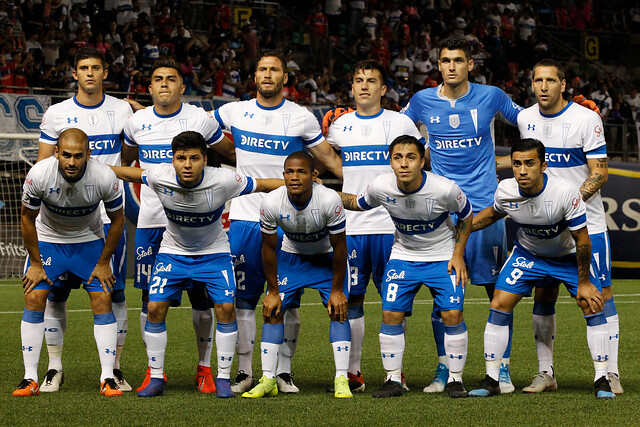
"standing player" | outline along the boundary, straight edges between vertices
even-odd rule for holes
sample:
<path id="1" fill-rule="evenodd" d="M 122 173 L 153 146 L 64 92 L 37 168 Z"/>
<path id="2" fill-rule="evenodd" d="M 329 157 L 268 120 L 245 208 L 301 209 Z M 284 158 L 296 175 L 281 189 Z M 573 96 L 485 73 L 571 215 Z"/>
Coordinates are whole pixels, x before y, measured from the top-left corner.
<path id="1" fill-rule="evenodd" d="M 402 325 L 405 313 L 412 311 L 413 299 L 423 284 L 429 287 L 436 303 L 440 307 L 445 329 L 444 345 L 449 364 L 449 376 L 446 387 L 450 397 L 467 397 L 461 379 L 467 355 L 468 333 L 463 317 L 464 288 L 468 279 L 463 257 L 466 243 L 471 229 L 472 207 L 462 191 L 452 180 L 421 170 L 425 163 L 425 148 L 418 139 L 410 136 L 400 136 L 389 145 L 390 163 L 394 173 L 377 177 L 358 198 L 352 194 L 343 193 L 342 197 L 347 210 L 369 210 L 377 206 L 383 206 L 389 213 L 396 227 L 393 249 L 385 270 L 384 282 L 382 286 L 382 305 L 383 317 L 379 335 L 383 364 L 387 373 L 385 384 L 372 397 L 390 397 L 403 395 L 405 391 L 401 384 L 402 365 L 405 341 Z M 456 213 L 459 219 L 455 227 L 449 213 Z"/>
<path id="2" fill-rule="evenodd" d="M 233 158 L 232 144 L 223 134 L 212 115 L 200 108 L 181 102 L 181 96 L 185 89 L 180 66 L 172 61 L 159 61 L 154 64 L 149 89 L 153 102 L 153 107 L 140 110 L 128 119 L 125 125 L 125 142 L 122 155 L 125 164 L 129 164 L 138 156 L 142 168 L 151 170 L 171 161 L 171 141 L 174 136 L 187 130 L 196 131 L 203 135 L 209 146 L 227 158 Z M 167 225 L 167 218 L 158 197 L 149 187 L 143 186 L 141 190 L 141 203 L 135 239 L 136 252 L 134 286 L 142 290 L 143 309 L 140 316 L 141 328 L 144 340 L 149 290 L 149 281 L 152 276 L 152 270 L 164 231 Z M 193 309 L 192 316 L 199 353 L 199 362 L 196 375 L 196 383 L 200 392 L 211 393 L 215 391 L 210 365 L 213 334 L 213 314 L 204 293 L 204 287 L 188 290 Z M 143 382 L 138 391 L 146 386 L 150 377 L 150 370 L 148 369 Z"/>
<path id="3" fill-rule="evenodd" d="M 576 187 L 567 181 L 546 174 L 545 147 L 540 141 L 533 139 L 523 139 L 512 146 L 511 153 L 512 168 L 515 178 L 501 181 L 496 192 L 494 205 L 486 208 L 473 218 L 473 230 L 479 230 L 508 215 L 519 227 L 514 247 L 499 275 L 484 336 L 484 349 L 486 365 L 486 376 L 477 389 L 470 391 L 469 396 L 486 397 L 500 394 L 499 379 L 500 357 L 504 352 L 509 339 L 509 326 L 513 320 L 513 309 L 523 296 L 531 295 L 533 288 L 543 280 L 553 286 L 562 281 L 583 311 L 587 324 L 587 340 L 595 368 L 594 386 L 597 398 L 610 399 L 614 397 L 607 379 L 608 357 L 608 332 L 599 281 L 590 282 L 591 245 L 588 233 L 585 205 Z"/>
<path id="4" fill-rule="evenodd" d="M 88 134 L 91 157 L 107 165 L 116 166 L 121 164 L 121 151 L 124 122 L 133 112 L 128 102 L 103 94 L 103 82 L 108 73 L 104 56 L 99 50 L 91 48 L 80 48 L 76 54 L 73 74 L 78 86 L 77 94 L 73 97 L 52 106 L 45 112 L 41 126 L 38 161 L 52 156 L 61 133 L 66 129 L 77 128 Z M 49 367 L 39 391 L 56 392 L 64 380 L 64 376 L 61 359 L 66 325 L 66 302 L 71 288 L 54 286 L 49 294 L 45 312 L 45 338 L 49 355 Z M 120 367 L 120 359 L 128 328 L 127 309 L 124 292 L 126 277 L 126 233 L 124 231 L 114 254 L 113 264 L 116 281 L 111 298 L 111 302 L 118 329 L 118 339 L 114 369 L 114 376 L 121 391 L 131 391 L 131 387 L 126 381 Z M 103 205 L 99 206 L 106 234 L 109 230 L 110 220 Z M 79 287 L 79 279 L 73 276 L 66 279 L 76 287 Z M 61 279 L 51 277 L 54 282 Z"/>
<path id="5" fill-rule="evenodd" d="M 124 218 L 119 180 L 107 166 L 90 158 L 89 141 L 85 133 L 77 129 L 69 129 L 59 135 L 54 156 L 37 163 L 29 172 L 25 181 L 22 201 L 21 228 L 25 246 L 29 254 L 26 272 L 22 279 L 25 297 L 25 307 L 21 328 L 23 357 L 25 368 L 24 379 L 13 393 L 14 396 L 30 396 L 39 394 L 37 370 L 44 333 L 44 313 L 47 297 L 53 286 L 70 286 L 67 283 L 49 280 L 70 272 L 78 277 L 89 294 L 94 318 L 94 335 L 97 345 L 102 370 L 100 392 L 106 396 L 121 396 L 122 392 L 113 378 L 117 339 L 116 319 L 111 307 L 111 294 L 116 280 L 111 267 L 112 256 L 124 229 Z M 111 221 L 111 227 L 105 237 L 99 206 L 102 202 Z"/>
<path id="6" fill-rule="evenodd" d="M 599 280 L 604 300 L 604 310 L 609 330 L 609 377 L 612 391 L 617 394 L 623 393 L 618 370 L 619 321 L 613 298 L 610 265 L 610 250 L 604 209 L 600 191 L 608 178 L 607 154 L 602 121 L 598 114 L 563 99 L 562 95 L 566 85 L 563 68 L 557 61 L 544 60 L 535 65 L 532 87 L 538 101 L 537 105 L 525 109 L 518 117 L 518 127 L 523 138 L 536 138 L 546 146 L 547 174 L 567 180 L 580 189 L 583 200 L 586 204 L 588 233 L 591 241 L 593 257 L 591 263 L 592 281 Z M 539 373 L 534 379 L 534 383 L 524 389 L 525 392 L 540 392 L 550 387 L 557 387 L 553 369 L 553 345 L 556 327 L 555 306 L 559 287 L 537 289 L 534 305 L 533 327 L 538 351 Z"/>
<path id="7" fill-rule="evenodd" d="M 381 99 L 386 91 L 386 72 L 379 62 L 372 60 L 365 60 L 355 64 L 352 89 L 357 108 L 355 112 L 342 115 L 332 123 L 326 135 L 327 141 L 334 147 L 341 151 L 342 157 L 343 191 L 347 193 L 360 194 L 379 175 L 393 172 L 390 167 L 388 146 L 397 136 L 410 135 L 420 139 L 421 135 L 412 121 L 405 115 L 381 108 Z M 365 328 L 363 303 L 368 283 L 371 276 L 379 293 L 385 267 L 390 255 L 393 242 L 394 226 L 389 214 L 381 207 L 365 212 L 346 212 L 347 222 L 347 245 L 349 256 L 351 283 L 349 295 L 349 320 L 351 328 L 351 348 L 348 375 L 351 391 L 362 392 L 365 386 L 361 370 L 361 357 Z"/>
<path id="8" fill-rule="evenodd" d="M 127 167 L 114 168 L 119 177 L 132 182 L 143 183 L 157 195 L 168 221 L 155 262 L 149 289 L 148 317 L 145 326 L 145 334 L 150 371 L 150 382 L 137 393 L 141 397 L 154 397 L 164 394 L 165 382 L 163 377 L 165 352 L 167 342 L 166 315 L 172 301 L 181 299 L 182 291 L 192 283 L 203 285 L 214 304 L 217 322 L 215 341 L 217 350 L 218 372 L 216 380 L 216 392 L 218 397 L 225 398 L 235 397 L 230 387 L 231 366 L 237 338 L 237 326 L 233 304 L 236 287 L 228 240 L 220 219 L 226 200 L 255 191 L 269 191 L 283 184 L 281 180 L 257 180 L 234 173 L 228 169 L 207 167 L 207 144 L 200 132 L 186 131 L 175 136 L 171 144 L 172 164 L 160 164 L 149 170 Z"/>
<path id="9" fill-rule="evenodd" d="M 302 150 L 289 155 L 284 162 L 284 177 L 286 187 L 276 190 L 264 198 L 260 207 L 260 223 L 262 234 L 262 257 L 268 290 L 263 302 L 264 325 L 262 334 L 261 351 L 263 374 L 258 385 L 241 396 L 247 398 L 257 398 L 277 395 L 276 372 L 279 351 L 284 339 L 283 315 L 292 305 L 302 288 L 318 289 L 331 319 L 329 336 L 332 344 L 336 371 L 334 382 L 334 397 L 339 398 L 353 398 L 347 377 L 350 346 L 350 326 L 347 320 L 349 283 L 345 227 L 345 215 L 340 197 L 335 191 L 312 182 L 317 176 L 313 157 Z M 277 227 L 284 231 L 282 249 L 277 253 Z"/>
<path id="10" fill-rule="evenodd" d="M 310 111 L 283 98 L 282 89 L 288 78 L 285 59 L 279 52 L 265 52 L 258 62 L 255 75 L 257 90 L 256 99 L 225 104 L 214 113 L 221 126 L 233 133 L 238 173 L 259 178 L 276 178 L 280 176 L 285 157 L 296 151 L 307 150 L 336 176 L 342 179 L 340 159 L 323 137 L 318 122 Z M 231 203 L 229 236 L 238 286 L 236 302 L 236 313 L 238 320 L 238 374 L 232 387 L 235 393 L 249 390 L 253 384 L 252 367 L 252 357 L 256 329 L 255 308 L 264 290 L 265 277 L 263 273 L 260 244 L 259 208 L 263 195 L 255 194 L 236 199 Z M 277 376 L 278 386 L 281 392 L 294 393 L 300 391 L 293 383 L 291 376 L 291 360 L 295 352 L 300 325 L 297 308 L 291 306 L 285 317 L 285 335 L 283 347 L 280 352 Z"/>

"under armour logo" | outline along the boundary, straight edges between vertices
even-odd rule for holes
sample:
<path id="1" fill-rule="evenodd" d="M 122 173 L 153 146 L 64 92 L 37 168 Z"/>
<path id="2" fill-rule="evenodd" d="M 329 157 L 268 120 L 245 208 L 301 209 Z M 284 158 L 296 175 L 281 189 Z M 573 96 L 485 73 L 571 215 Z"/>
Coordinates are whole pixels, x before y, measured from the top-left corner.
<path id="1" fill-rule="evenodd" d="M 231 356 L 228 357 L 222 356 L 220 358 L 221 361 L 225 361 L 226 360 L 230 362 L 230 360 L 231 362 L 233 357 Z"/>
<path id="2" fill-rule="evenodd" d="M 598 355 L 597 357 L 597 361 L 601 362 L 604 361 L 608 361 L 609 358 L 608 355 Z"/>
<path id="3" fill-rule="evenodd" d="M 391 198 L 387 196 L 386 197 L 386 201 L 387 203 L 391 203 L 396 204 L 396 198 Z"/>
<path id="4" fill-rule="evenodd" d="M 31 346 L 22 346 L 22 351 L 29 351 L 29 352 L 33 351 L 33 347 Z"/>
<path id="5" fill-rule="evenodd" d="M 486 353 L 484 355 L 486 360 L 487 359 L 495 359 L 495 353 L 489 353 L 491 354 Z"/>
<path id="6" fill-rule="evenodd" d="M 60 188 L 49 188 L 49 194 L 51 194 L 55 192 L 55 193 L 60 194 L 61 191 Z"/>
<path id="7" fill-rule="evenodd" d="M 430 123 L 440 123 L 440 117 L 438 116 L 431 116 L 430 119 Z"/>
<path id="8" fill-rule="evenodd" d="M 344 126 L 343 132 L 344 131 L 350 131 L 352 130 L 352 126 Z"/>
<path id="9" fill-rule="evenodd" d="M 244 114 L 244 118 L 245 117 L 253 118 L 254 114 L 254 113 L 245 112 Z"/>
<path id="10" fill-rule="evenodd" d="M 600 276 L 600 280 L 602 281 L 605 281 L 606 280 L 606 276 L 607 275 L 603 274 Z"/>
<path id="11" fill-rule="evenodd" d="M 348 351 L 349 349 L 349 347 L 347 346 L 342 347 L 338 346 L 337 348 L 336 346 L 336 349 L 338 352 L 343 351 Z"/>
<path id="12" fill-rule="evenodd" d="M 106 350 L 105 348 L 105 354 L 110 354 L 115 356 L 116 352 L 116 350 L 111 350 L 107 348 Z"/>
<path id="13" fill-rule="evenodd" d="M 127 330 L 118 330 L 118 334 L 126 334 L 127 332 Z"/>
<path id="14" fill-rule="evenodd" d="M 263 349 L 262 350 L 263 355 L 264 354 L 268 354 L 268 350 L 265 348 Z"/>
<path id="15" fill-rule="evenodd" d="M 152 125 L 150 124 L 147 125 L 143 124 L 142 127 L 142 131 L 149 130 L 151 130 Z"/>
<path id="16" fill-rule="evenodd" d="M 67 122 L 68 124 L 73 123 L 78 123 L 78 118 L 76 117 L 72 117 L 74 118 L 67 118 Z"/>
<path id="17" fill-rule="evenodd" d="M 164 194 L 169 194 L 167 195 L 173 196 L 174 192 L 174 191 L 165 187 L 162 190 Z"/>
<path id="18" fill-rule="evenodd" d="M 519 205 L 518 207 L 518 202 L 509 202 L 509 207 L 512 208 L 518 209 Z"/>
<path id="19" fill-rule="evenodd" d="M 457 355 L 457 356 L 453 354 L 449 354 L 449 358 L 453 359 L 457 359 L 456 358 L 461 360 L 462 358 L 463 360 L 463 355 Z"/>
<path id="20" fill-rule="evenodd" d="M 395 356 L 395 354 L 394 353 L 391 353 L 387 354 L 382 354 L 382 357 L 385 358 L 389 357 L 390 358 L 394 358 Z"/>
<path id="21" fill-rule="evenodd" d="M 284 338 L 284 343 L 290 343 L 294 344 L 297 343 L 297 339 L 290 339 Z"/>
<path id="22" fill-rule="evenodd" d="M 289 221 L 290 220 L 290 216 L 289 214 L 285 215 L 280 214 L 282 215 L 280 215 L 280 220 L 285 220 Z"/>
<path id="23" fill-rule="evenodd" d="M 234 294 L 233 290 L 225 290 L 225 296 L 233 296 Z"/>
<path id="24" fill-rule="evenodd" d="M 450 296 L 450 303 L 454 303 L 454 302 L 459 304 L 460 302 L 460 298 L 459 296 L 457 297 Z"/>
<path id="25" fill-rule="evenodd" d="M 527 126 L 527 130 L 531 131 L 535 131 L 535 124 L 528 124 Z"/>
<path id="26" fill-rule="evenodd" d="M 148 360 L 154 362 L 157 360 L 155 356 L 150 356 L 152 357 L 148 357 Z"/>
<path id="27" fill-rule="evenodd" d="M 212 338 L 208 337 L 209 338 L 200 337 L 199 340 L 199 342 L 212 342 Z"/>

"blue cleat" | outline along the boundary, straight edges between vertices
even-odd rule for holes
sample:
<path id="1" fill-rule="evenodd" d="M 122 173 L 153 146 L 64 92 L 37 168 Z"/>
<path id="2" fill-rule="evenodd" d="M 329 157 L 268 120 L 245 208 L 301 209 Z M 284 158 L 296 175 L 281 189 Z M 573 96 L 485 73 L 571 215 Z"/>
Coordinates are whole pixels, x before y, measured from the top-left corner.
<path id="1" fill-rule="evenodd" d="M 598 399 L 612 399 L 616 397 L 615 393 L 612 392 L 609 382 L 606 376 L 602 376 L 602 377 L 595 381 L 594 385 L 595 387 L 595 394 Z"/>
<path id="2" fill-rule="evenodd" d="M 164 379 L 160 378 L 151 378 L 147 386 L 141 390 L 137 392 L 137 397 L 151 397 L 162 396 L 165 391 L 165 383 Z"/>
<path id="3" fill-rule="evenodd" d="M 234 398 L 235 396 L 234 392 L 231 389 L 230 379 L 216 378 L 216 394 L 218 398 Z"/>
<path id="4" fill-rule="evenodd" d="M 499 385 L 501 394 L 507 394 L 512 393 L 516 390 L 512 383 L 510 376 L 510 368 L 509 364 L 501 363 L 499 374 Z"/>
<path id="5" fill-rule="evenodd" d="M 423 392 L 428 393 L 438 393 L 443 392 L 447 384 L 449 373 L 448 367 L 444 363 L 439 363 L 436 370 L 432 383 L 423 389 Z"/>

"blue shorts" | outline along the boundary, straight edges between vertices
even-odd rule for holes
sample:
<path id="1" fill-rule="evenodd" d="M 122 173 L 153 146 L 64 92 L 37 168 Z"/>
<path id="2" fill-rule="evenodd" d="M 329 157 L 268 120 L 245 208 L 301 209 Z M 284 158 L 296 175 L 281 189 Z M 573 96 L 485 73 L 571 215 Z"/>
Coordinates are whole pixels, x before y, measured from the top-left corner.
<path id="1" fill-rule="evenodd" d="M 233 303 L 235 295 L 236 286 L 233 271 L 233 266 L 230 254 L 224 253 L 190 256 L 161 253 L 156 256 L 156 260 L 153 270 L 153 276 L 149 286 L 149 301 L 181 301 L 182 291 L 199 287 L 199 284 L 204 284 L 210 300 L 216 303 Z"/>
<path id="2" fill-rule="evenodd" d="M 160 246 L 165 228 L 162 227 L 158 228 L 137 228 L 135 234 L 135 264 L 134 287 L 144 290 L 148 290 L 156 257 Z"/>
<path id="3" fill-rule="evenodd" d="M 127 253 L 126 249 L 127 247 L 127 240 L 126 225 L 112 258 L 113 268 L 116 279 L 116 285 L 113 289 L 124 289 L 126 281 Z M 105 239 L 111 224 L 106 224 L 105 223 L 104 227 Z"/>
<path id="4" fill-rule="evenodd" d="M 370 276 L 372 278 L 379 294 L 386 264 L 389 259 L 394 238 L 394 234 L 378 234 L 376 235 L 347 235 L 347 245 L 351 279 L 351 284 L 350 295 L 365 295 Z"/>
<path id="5" fill-rule="evenodd" d="M 324 305 L 327 306 L 332 287 L 333 277 L 333 253 L 329 253 L 313 255 L 301 255 L 280 251 L 277 256 L 278 270 L 278 280 L 280 295 L 282 302 L 282 310 L 286 310 L 295 307 L 300 295 L 300 291 L 306 288 L 315 289 L 319 291 Z M 348 298 L 349 294 L 349 275 L 346 273 L 343 288 L 344 295 Z M 349 265 L 347 264 L 347 271 L 349 271 Z"/>
<path id="6" fill-rule="evenodd" d="M 442 311 L 463 310 L 464 296 L 464 287 L 455 284 L 455 276 L 448 273 L 448 261 L 428 262 L 419 262 L 390 259 L 385 272 L 384 281 L 382 287 L 382 310 L 397 312 L 411 312 L 415 296 L 423 285 L 428 286 L 434 298 L 434 302 Z"/>
<path id="7" fill-rule="evenodd" d="M 513 249 L 502 270 L 496 283 L 496 289 L 520 295 L 531 296 L 534 288 L 539 287 L 543 288 L 559 286 L 562 281 L 572 297 L 576 297 L 578 284 L 578 272 L 576 255 L 572 254 L 556 258 L 539 257 L 516 244 Z M 601 291 L 601 283 L 591 280 L 598 290 Z"/>
<path id="8" fill-rule="evenodd" d="M 60 244 L 43 242 L 39 242 L 39 246 L 43 267 L 47 275 L 54 284 L 54 287 L 66 287 L 79 288 L 81 282 L 85 290 L 92 292 L 105 292 L 98 280 L 94 278 L 88 285 L 87 282 L 97 263 L 104 248 L 104 239 L 99 239 L 94 241 L 72 244 Z M 44 289 L 51 290 L 52 286 L 45 282 L 40 282 L 34 289 Z M 25 270 L 30 266 L 30 260 L 27 259 Z M 73 275 L 77 276 L 78 280 L 69 280 Z M 114 290 L 118 290 L 114 286 Z"/>
<path id="9" fill-rule="evenodd" d="M 595 234 L 590 234 L 592 249 L 592 254 L 590 274 L 592 282 L 599 282 L 602 288 L 608 287 L 612 285 L 611 278 L 611 257 L 609 237 L 607 230 L 606 232 Z"/>
<path id="10" fill-rule="evenodd" d="M 471 234 L 466 245 L 465 254 L 465 261 L 470 279 L 472 284 L 479 285 L 492 284 L 496 282 L 506 256 L 506 230 L 504 218 L 486 228 Z"/>

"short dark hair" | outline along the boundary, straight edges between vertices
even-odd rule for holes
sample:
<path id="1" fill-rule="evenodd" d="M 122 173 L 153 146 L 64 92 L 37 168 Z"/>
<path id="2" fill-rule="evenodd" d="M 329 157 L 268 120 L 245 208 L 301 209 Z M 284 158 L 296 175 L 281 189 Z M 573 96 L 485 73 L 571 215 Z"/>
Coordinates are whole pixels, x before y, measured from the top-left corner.
<path id="1" fill-rule="evenodd" d="M 382 80 L 382 84 L 386 86 L 387 75 L 386 71 L 383 65 L 379 61 L 371 59 L 365 59 L 367 60 L 362 60 L 358 62 L 354 65 L 353 74 L 354 78 L 357 73 L 361 71 L 372 70 L 370 71 L 376 70 L 379 72 Z"/>
<path id="2" fill-rule="evenodd" d="M 545 148 L 544 144 L 540 141 L 536 139 L 532 138 L 526 138 L 515 142 L 511 148 L 511 157 L 516 152 L 524 152 L 532 150 L 536 150 L 537 155 L 542 165 L 545 161 Z"/>
<path id="3" fill-rule="evenodd" d="M 278 59 L 281 63 L 282 64 L 283 72 L 287 72 L 286 66 L 287 62 L 284 55 L 282 51 L 278 50 L 268 50 L 261 54 L 256 64 L 260 62 L 263 58 L 268 57 L 274 57 Z"/>
<path id="4" fill-rule="evenodd" d="M 207 145 L 203 135 L 198 132 L 194 131 L 186 131 L 180 133 L 174 137 L 171 143 L 171 148 L 174 155 L 178 150 L 199 149 L 204 157 L 206 156 L 207 150 Z"/>
<path id="5" fill-rule="evenodd" d="M 444 49 L 453 50 L 462 50 L 464 53 L 467 60 L 472 59 L 472 51 L 470 43 L 463 37 L 455 35 L 446 38 L 440 42 L 440 49 L 441 54 Z"/>
<path id="6" fill-rule="evenodd" d="M 99 50 L 94 48 L 86 47 L 82 48 L 78 49 L 74 58 L 74 69 L 78 70 L 77 68 L 79 61 L 86 59 L 99 59 L 104 67 L 106 66 L 106 60 L 104 54 Z"/>
<path id="7" fill-rule="evenodd" d="M 402 135 L 395 138 L 389 146 L 389 152 L 390 156 L 391 156 L 396 146 L 401 145 L 414 145 L 417 149 L 421 158 L 425 158 L 425 148 L 422 142 L 413 136 L 409 135 Z"/>
<path id="8" fill-rule="evenodd" d="M 552 59 L 543 59 L 534 65 L 533 70 L 533 76 L 535 79 L 535 72 L 536 68 L 543 66 L 546 67 L 555 67 L 560 81 L 564 80 L 565 78 L 564 68 L 559 62 Z"/>
<path id="9" fill-rule="evenodd" d="M 313 156 L 312 156 L 308 153 L 304 151 L 296 151 L 287 156 L 285 160 L 284 165 L 286 165 L 289 160 L 294 160 L 294 159 L 306 161 L 312 173 L 315 169 L 315 161 Z"/>
<path id="10" fill-rule="evenodd" d="M 184 77 L 180 65 L 176 62 L 172 60 L 157 60 L 153 65 L 151 71 L 151 75 L 153 75 L 156 70 L 160 68 L 168 68 L 175 69 L 182 80 Z"/>

